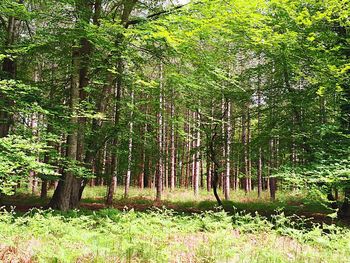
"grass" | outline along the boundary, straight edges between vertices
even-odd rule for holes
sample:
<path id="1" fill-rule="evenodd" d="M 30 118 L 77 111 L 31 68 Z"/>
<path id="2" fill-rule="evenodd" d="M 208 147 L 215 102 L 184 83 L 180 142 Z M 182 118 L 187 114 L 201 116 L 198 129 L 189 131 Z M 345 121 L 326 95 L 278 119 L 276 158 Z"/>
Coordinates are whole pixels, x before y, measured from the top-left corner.
<path id="1" fill-rule="evenodd" d="M 241 191 L 231 192 L 231 200 L 223 202 L 228 212 L 218 211 L 213 194 L 202 190 L 196 198 L 190 190 L 178 189 L 172 192 L 165 190 L 161 204 L 154 202 L 155 192 L 150 189 L 140 190 L 136 188 L 131 188 L 129 197 L 125 199 L 123 195 L 123 188 L 118 188 L 115 194 L 114 208 L 108 208 L 104 206 L 105 187 L 88 187 L 84 193 L 80 210 L 69 211 L 65 213 L 49 210 L 30 209 L 33 205 L 37 207 L 44 206 L 48 200 L 42 200 L 36 195 L 30 195 L 26 189 L 19 189 L 17 195 L 3 199 L 1 204 L 7 206 L 7 210 L 0 213 L 0 262 L 349 262 L 350 240 L 350 230 L 346 227 L 330 224 L 335 222 L 326 215 L 332 211 L 322 204 L 322 200 L 311 192 L 294 191 L 290 192 L 279 192 L 276 201 L 271 202 L 266 191 L 260 199 L 254 192 L 246 194 Z M 9 209 L 10 205 L 19 206 L 16 210 Z"/>

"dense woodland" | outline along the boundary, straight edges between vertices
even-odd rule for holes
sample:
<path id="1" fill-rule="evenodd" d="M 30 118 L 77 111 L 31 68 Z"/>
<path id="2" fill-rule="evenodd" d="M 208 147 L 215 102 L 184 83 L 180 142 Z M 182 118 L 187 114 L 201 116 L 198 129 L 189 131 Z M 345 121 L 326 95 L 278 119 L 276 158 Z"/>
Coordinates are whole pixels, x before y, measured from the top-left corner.
<path id="1" fill-rule="evenodd" d="M 219 205 L 237 190 L 254 191 L 259 196 L 266 190 L 274 201 L 277 191 L 315 187 L 328 197 L 331 206 L 339 208 L 339 216 L 350 216 L 350 146 L 350 98 L 349 75 L 350 71 L 349 0 L 259 0 L 243 1 L 201 0 L 188 2 L 137 0 L 1 0 L 0 5 L 0 198 L 16 193 L 17 188 L 26 187 L 46 198 L 49 189 L 56 189 L 47 207 L 66 211 L 78 207 L 85 187 L 98 185 L 106 187 L 105 203 L 112 206 L 115 188 L 124 186 L 124 196 L 128 197 L 130 187 L 155 189 L 157 201 L 161 201 L 163 191 L 188 188 L 196 196 L 202 188 L 213 192 Z"/>
<path id="2" fill-rule="evenodd" d="M 250 262 L 255 263 L 268 262 L 349 262 L 350 234 L 350 0 L 45 0 L 0 0 L 0 262 Z"/>

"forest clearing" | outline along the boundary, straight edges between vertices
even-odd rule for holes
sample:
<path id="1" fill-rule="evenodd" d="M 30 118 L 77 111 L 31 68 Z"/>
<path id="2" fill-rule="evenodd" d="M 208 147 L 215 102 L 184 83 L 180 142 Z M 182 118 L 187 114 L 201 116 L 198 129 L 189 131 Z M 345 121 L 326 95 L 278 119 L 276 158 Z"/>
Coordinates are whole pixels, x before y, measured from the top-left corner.
<path id="1" fill-rule="evenodd" d="M 48 0 L 0 0 L 0 262 L 350 262 L 350 0 Z"/>

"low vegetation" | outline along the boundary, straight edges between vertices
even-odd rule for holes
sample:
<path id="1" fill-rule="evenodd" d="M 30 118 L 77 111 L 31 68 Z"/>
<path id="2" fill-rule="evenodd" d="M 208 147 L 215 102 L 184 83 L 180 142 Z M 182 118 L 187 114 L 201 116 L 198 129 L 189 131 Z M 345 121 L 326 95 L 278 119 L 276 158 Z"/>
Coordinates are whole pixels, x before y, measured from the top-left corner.
<path id="1" fill-rule="evenodd" d="M 233 192 L 232 200 L 223 203 L 229 212 L 224 212 L 217 207 L 215 199 L 210 193 L 203 191 L 196 197 L 187 189 L 178 189 L 172 192 L 164 190 L 164 201 L 160 203 L 154 201 L 155 192 L 151 189 L 143 189 L 131 188 L 129 199 L 123 198 L 123 188 L 117 188 L 113 208 L 106 208 L 103 198 L 107 189 L 103 187 L 88 187 L 85 191 L 80 209 L 63 212 L 40 209 L 47 202 L 34 195 L 29 194 L 27 189 L 18 189 L 17 194 L 3 199 L 2 204 L 6 205 L 6 211 L 3 206 L 0 216 L 0 260 L 7 262 L 349 262 L 348 255 L 350 248 L 350 230 L 339 221 L 330 216 L 333 211 L 323 204 L 319 195 L 301 191 L 279 192 L 276 201 L 270 201 L 268 193 L 264 192 L 261 200 L 252 193 L 246 194 L 242 191 Z M 30 208 L 34 205 L 39 208 Z"/>
<path id="2" fill-rule="evenodd" d="M 350 247 L 350 231 L 333 225 L 319 224 L 313 224 L 308 227 L 307 220 L 296 217 L 287 217 L 282 213 L 274 215 L 269 221 L 263 216 L 237 213 L 231 216 L 224 212 L 214 212 L 210 211 L 197 214 L 187 215 L 183 213 L 177 213 L 172 210 L 154 208 L 146 212 L 126 211 L 111 209 L 105 209 L 93 212 L 88 210 L 84 212 L 76 210 L 64 213 L 59 213 L 52 210 L 39 210 L 33 209 L 24 214 L 3 211 L 0 215 L 0 260 L 7 262 L 216 262 L 220 261 L 227 262 L 349 262 L 348 254 Z"/>

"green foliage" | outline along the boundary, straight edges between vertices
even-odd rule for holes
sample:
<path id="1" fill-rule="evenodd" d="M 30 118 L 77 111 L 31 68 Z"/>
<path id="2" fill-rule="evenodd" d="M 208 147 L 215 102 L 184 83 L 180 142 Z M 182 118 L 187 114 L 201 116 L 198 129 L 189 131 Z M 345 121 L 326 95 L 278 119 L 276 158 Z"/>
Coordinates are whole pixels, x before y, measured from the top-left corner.
<path id="1" fill-rule="evenodd" d="M 239 178 L 248 177 L 243 167 L 248 154 L 253 167 L 259 162 L 259 152 L 263 154 L 264 178 L 268 173 L 294 188 L 317 186 L 324 194 L 331 187 L 344 188 L 349 185 L 349 138 L 345 136 L 349 102 L 347 96 L 349 77 L 349 37 L 348 0 L 304 0 L 250 0 L 214 0 L 194 1 L 180 8 L 171 8 L 163 1 L 138 1 L 131 11 L 132 1 L 99 4 L 86 1 L 25 1 L 3 0 L 0 4 L 0 103 L 1 125 L 9 125 L 12 136 L 1 139 L 1 188 L 8 193 L 14 183 L 31 172 L 50 174 L 41 162 L 46 144 L 54 145 L 46 161 L 79 177 L 105 176 L 108 180 L 114 173 L 123 179 L 127 168 L 131 168 L 133 177 L 140 172 L 141 167 L 150 166 L 142 174 L 157 174 L 154 170 L 162 155 L 157 138 L 160 123 L 158 119 L 162 114 L 165 133 L 163 145 L 168 145 L 170 130 L 175 130 L 177 159 L 200 152 L 200 159 L 205 160 L 210 143 L 214 143 L 219 161 L 230 159 L 232 164 L 238 165 Z M 223 151 L 226 141 L 225 128 L 230 122 L 234 128 L 231 152 L 224 156 Z M 67 146 L 74 138 L 80 154 L 71 160 L 65 157 Z M 247 145 L 242 141 L 243 120 L 248 118 L 250 133 Z M 190 146 L 197 130 L 202 138 L 200 147 L 194 147 L 187 153 L 186 145 Z M 232 105 L 231 120 L 226 120 L 223 107 L 227 101 Z M 37 116 L 38 127 L 31 127 L 27 122 Z M 109 171 L 108 163 L 119 163 L 114 171 Z M 130 138 L 133 143 L 130 154 L 132 160 L 128 163 Z M 195 120 L 190 114 L 199 112 L 200 121 Z M 255 181 L 257 172 L 254 167 L 250 173 Z M 93 175 L 89 168 L 92 162 L 97 174 Z M 136 100 L 131 102 L 131 90 Z M 225 167 L 219 167 L 219 173 L 224 172 Z M 74 87 L 76 98 L 72 99 Z M 131 123 L 135 129 L 130 133 Z M 164 104 L 160 106 L 160 95 Z M 33 135 L 41 137 L 32 139 Z"/>
<path id="2" fill-rule="evenodd" d="M 0 109 L 7 112 L 14 113 L 28 114 L 35 113 L 40 113 L 45 114 L 49 113 L 40 106 L 40 89 L 37 87 L 25 84 L 22 82 L 11 79 L 9 80 L 0 80 L 0 92 L 4 97 L 13 102 L 11 105 L 4 105 L 5 100 L 0 100 Z"/>
<path id="3" fill-rule="evenodd" d="M 133 211 L 123 212 L 111 209 L 85 213 L 77 210 L 62 215 L 51 210 L 43 211 L 33 210 L 23 215 L 18 215 L 13 212 L 0 212 L 0 236 L 2 241 L 1 248 L 18 252 L 5 255 L 14 258 L 26 257 L 37 262 L 70 262 L 78 260 L 85 262 L 110 262 L 123 261 L 168 262 L 174 260 L 181 261 L 212 262 L 220 260 L 228 261 L 271 262 L 316 262 L 320 261 L 335 262 L 346 261 L 349 243 L 350 234 L 347 229 L 329 225 L 312 225 L 306 226 L 303 220 L 299 219 L 300 223 L 295 223 L 295 219 L 286 217 L 282 214 L 277 215 L 272 223 L 263 217 L 236 214 L 231 216 L 221 212 L 217 213 L 206 213 L 190 216 L 177 214 L 170 210 L 153 210 L 143 213 Z"/>
<path id="4" fill-rule="evenodd" d="M 37 140 L 37 138 L 26 139 L 19 136 L 12 135 L 8 137 L 0 138 L 0 193 L 7 194 L 13 194 L 14 187 L 20 181 L 27 178 L 30 173 L 34 173 L 48 175 L 57 175 L 53 167 L 40 161 L 44 153 L 50 149 L 46 145 Z"/>

